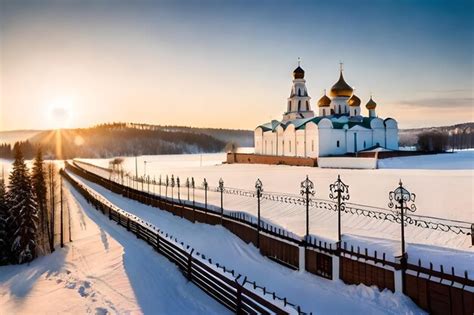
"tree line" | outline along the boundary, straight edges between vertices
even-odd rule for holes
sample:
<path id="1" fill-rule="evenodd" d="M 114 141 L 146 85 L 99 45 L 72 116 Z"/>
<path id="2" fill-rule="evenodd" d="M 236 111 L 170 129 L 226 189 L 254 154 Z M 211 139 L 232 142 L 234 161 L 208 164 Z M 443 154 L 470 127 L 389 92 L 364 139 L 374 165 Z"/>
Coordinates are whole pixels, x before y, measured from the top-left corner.
<path id="1" fill-rule="evenodd" d="M 91 158 L 106 158 L 116 156 L 151 155 L 168 154 L 207 153 L 222 151 L 227 143 L 205 134 L 184 131 L 161 129 L 139 129 L 122 123 L 103 124 L 92 128 L 74 129 L 67 129 L 59 131 L 45 131 L 38 134 L 28 141 L 18 143 L 27 159 L 33 158 L 38 146 L 42 146 L 44 155 L 52 159 Z M 12 145 L 4 144 L 0 146 L 0 158 L 12 158 L 14 153 Z"/>
<path id="2" fill-rule="evenodd" d="M 13 146 L 14 156 L 13 166 L 8 178 L 8 186 L 3 175 L 0 181 L 0 265 L 11 264 L 20 264 L 30 262 L 39 255 L 44 255 L 54 251 L 54 213 L 57 190 L 57 173 L 54 163 L 45 163 L 43 159 L 42 150 L 38 148 L 31 170 L 27 166 L 21 145 L 17 144 Z"/>

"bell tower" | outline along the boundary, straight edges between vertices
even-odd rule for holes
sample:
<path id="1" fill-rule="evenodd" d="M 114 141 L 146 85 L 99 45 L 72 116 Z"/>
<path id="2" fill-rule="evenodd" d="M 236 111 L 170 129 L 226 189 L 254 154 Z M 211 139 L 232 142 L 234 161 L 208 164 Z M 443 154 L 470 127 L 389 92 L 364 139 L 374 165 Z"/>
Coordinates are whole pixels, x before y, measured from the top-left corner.
<path id="1" fill-rule="evenodd" d="M 310 104 L 310 100 L 311 98 L 308 94 L 304 78 L 305 72 L 300 66 L 300 61 L 298 58 L 298 66 L 293 72 L 293 85 L 290 94 L 290 96 L 287 101 L 287 109 L 283 116 L 283 121 L 285 121 L 302 118 L 307 118 L 314 117 L 314 113 L 311 109 Z"/>

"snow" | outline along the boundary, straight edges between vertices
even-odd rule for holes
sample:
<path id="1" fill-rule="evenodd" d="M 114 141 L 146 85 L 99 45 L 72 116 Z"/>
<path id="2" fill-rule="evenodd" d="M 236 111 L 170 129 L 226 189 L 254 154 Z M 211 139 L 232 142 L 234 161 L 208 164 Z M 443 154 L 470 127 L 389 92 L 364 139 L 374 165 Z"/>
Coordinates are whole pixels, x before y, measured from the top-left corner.
<path id="1" fill-rule="evenodd" d="M 73 242 L 66 245 L 64 249 L 58 248 L 53 254 L 39 258 L 28 265 L 4 266 L 0 268 L 0 314 L 90 313 L 103 314 L 109 313 L 124 314 L 130 313 L 191 314 L 227 314 L 228 310 L 184 278 L 178 268 L 162 256 L 158 255 L 147 245 L 94 209 L 76 192 L 69 193 L 66 188 L 67 205 L 71 209 Z"/>
<path id="2" fill-rule="evenodd" d="M 98 185 L 90 182 L 70 173 L 72 177 L 86 185 L 116 206 L 152 224 L 164 232 L 169 233 L 193 247 L 198 252 L 203 253 L 214 261 L 247 277 L 261 286 L 266 286 L 268 290 L 276 291 L 278 295 L 286 297 L 293 303 L 300 305 L 303 310 L 323 314 L 357 313 L 362 314 L 414 314 L 422 313 L 412 301 L 404 295 L 386 290 L 381 292 L 375 287 L 369 287 L 362 285 L 346 285 L 340 280 L 332 281 L 312 275 L 306 272 L 295 271 L 280 265 L 261 255 L 258 249 L 251 245 L 245 243 L 236 236 L 221 226 L 215 226 L 199 223 L 193 223 L 167 212 L 134 201 L 113 193 Z"/>
<path id="3" fill-rule="evenodd" d="M 474 168 L 474 149 L 469 150 L 457 151 L 452 153 L 448 153 L 417 156 L 399 157 L 384 159 L 380 159 L 378 162 L 378 167 L 386 169 L 413 169 L 436 170 L 465 170 L 470 171 L 471 176 Z"/>
<path id="4" fill-rule="evenodd" d="M 326 169 L 277 165 L 237 164 L 221 164 L 226 154 L 206 154 L 202 155 L 185 155 L 145 156 L 137 158 L 138 175 L 144 175 L 144 159 L 153 163 L 147 163 L 147 174 L 157 179 L 161 173 L 164 181 L 165 174 L 179 176 L 183 184 L 187 176 L 194 176 L 197 186 L 201 186 L 204 176 L 213 187 L 217 186 L 219 178 L 223 178 L 225 187 L 241 188 L 253 191 L 256 178 L 262 179 L 265 192 L 277 192 L 299 197 L 300 182 L 308 175 L 314 181 L 316 194 L 315 198 L 328 199 L 329 185 L 334 182 L 339 174 L 344 182 L 349 185 L 351 203 L 369 205 L 382 212 L 391 213 L 388 209 L 388 192 L 397 187 L 400 178 L 408 189 L 416 194 L 417 215 L 469 222 L 474 222 L 474 201 L 472 197 L 474 170 L 451 170 L 385 169 L 368 170 Z M 343 233 L 367 237 L 376 237 L 396 241 L 400 239 L 400 224 L 349 214 L 342 214 Z M 302 205 L 266 200 L 262 200 L 262 217 L 284 228 L 301 236 L 305 234 L 305 209 Z M 408 225 L 406 229 L 407 242 L 448 247 L 458 249 L 473 251 L 470 236 L 440 231 Z M 337 239 L 337 215 L 329 210 L 312 208 L 310 214 L 310 233 L 322 237 Z M 243 211 L 256 216 L 256 202 L 255 198 L 224 194 L 224 206 L 225 210 Z M 441 157 L 440 165 L 446 163 L 445 156 L 453 158 L 460 156 L 459 160 L 467 161 L 474 157 L 474 151 L 465 151 L 439 156 L 422 156 L 433 161 L 437 157 Z M 215 192 L 208 192 L 208 202 L 215 206 L 220 206 L 220 195 Z M 126 158 L 124 164 L 126 170 L 134 174 L 135 158 Z M 196 189 L 196 201 L 204 204 L 204 192 Z M 109 160 L 87 160 L 88 162 L 107 167 Z M 185 188 L 181 188 L 181 198 L 185 199 Z M 102 171 L 102 176 L 109 176 Z M 90 171 L 98 171 L 90 167 Z M 157 186 L 154 192 L 158 193 Z"/>

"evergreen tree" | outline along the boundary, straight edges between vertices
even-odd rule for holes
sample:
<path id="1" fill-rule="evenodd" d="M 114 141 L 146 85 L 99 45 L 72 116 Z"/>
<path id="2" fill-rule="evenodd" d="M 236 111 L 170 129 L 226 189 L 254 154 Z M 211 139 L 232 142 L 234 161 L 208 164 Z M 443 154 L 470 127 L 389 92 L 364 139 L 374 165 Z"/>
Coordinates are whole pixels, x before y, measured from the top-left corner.
<path id="1" fill-rule="evenodd" d="M 29 174 L 21 149 L 20 145 L 15 145 L 14 149 L 15 155 L 12 172 L 9 177 L 10 182 L 7 195 L 9 210 L 9 216 L 7 220 L 8 228 L 12 233 L 11 243 L 12 261 L 18 263 L 28 262 L 36 257 L 36 237 L 38 217 L 37 216 L 37 205 L 33 191 Z"/>
<path id="2" fill-rule="evenodd" d="M 6 193 L 6 189 L 5 184 L 3 176 L 0 180 L 0 265 L 8 264 L 10 256 L 10 244 L 9 239 L 10 241 L 9 233 L 7 229 L 7 223 L 8 211 Z"/>
<path id="3" fill-rule="evenodd" d="M 50 236 L 47 204 L 47 189 L 45 175 L 44 163 L 41 148 L 39 148 L 36 155 L 33 166 L 32 173 L 32 183 L 34 194 L 36 198 L 38 213 L 38 217 L 39 223 L 37 237 L 38 242 L 37 243 L 38 250 L 44 253 L 49 252 L 49 240 Z"/>

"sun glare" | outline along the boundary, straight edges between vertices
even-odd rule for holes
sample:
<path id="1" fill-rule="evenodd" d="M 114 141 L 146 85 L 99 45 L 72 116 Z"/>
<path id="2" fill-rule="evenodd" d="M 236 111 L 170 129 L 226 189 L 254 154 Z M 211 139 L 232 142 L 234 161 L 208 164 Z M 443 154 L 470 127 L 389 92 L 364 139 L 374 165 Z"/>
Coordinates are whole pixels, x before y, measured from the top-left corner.
<path id="1" fill-rule="evenodd" d="M 69 127 L 72 120 L 73 107 L 73 103 L 71 99 L 67 98 L 62 98 L 54 101 L 49 104 L 47 113 L 48 125 L 53 129 L 60 129 Z"/>

